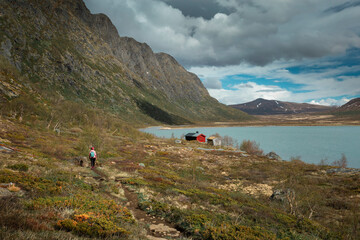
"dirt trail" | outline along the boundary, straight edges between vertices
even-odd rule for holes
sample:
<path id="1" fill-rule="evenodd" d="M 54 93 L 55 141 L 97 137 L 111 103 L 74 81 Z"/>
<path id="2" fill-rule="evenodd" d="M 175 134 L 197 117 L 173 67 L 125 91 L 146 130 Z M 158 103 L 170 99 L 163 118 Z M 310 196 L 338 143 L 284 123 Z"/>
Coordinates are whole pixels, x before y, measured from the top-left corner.
<path id="1" fill-rule="evenodd" d="M 150 240 L 159 240 L 176 239 L 180 238 L 181 234 L 178 230 L 176 230 L 174 226 L 164 220 L 157 217 L 148 215 L 145 211 L 141 210 L 138 205 L 139 205 L 138 198 L 137 194 L 130 189 L 123 185 L 120 186 L 124 191 L 125 196 L 127 200 L 126 206 L 132 213 L 135 219 L 140 222 L 144 223 L 150 227 L 147 231 L 148 236 L 146 237 Z M 97 168 L 92 169 L 98 176 L 93 178 L 99 181 L 109 181 L 108 176 Z M 114 198 L 111 194 L 108 195 Z"/>

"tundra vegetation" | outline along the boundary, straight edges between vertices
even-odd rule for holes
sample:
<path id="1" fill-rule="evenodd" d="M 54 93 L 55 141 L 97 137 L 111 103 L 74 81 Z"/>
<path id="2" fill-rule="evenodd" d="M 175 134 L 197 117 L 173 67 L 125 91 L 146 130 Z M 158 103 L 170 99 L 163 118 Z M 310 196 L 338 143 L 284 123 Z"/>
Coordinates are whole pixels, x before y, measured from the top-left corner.
<path id="1" fill-rule="evenodd" d="M 229 146 L 223 151 L 204 151 L 196 148 L 211 148 L 207 145 L 191 142 L 175 143 L 174 139 L 158 139 L 151 135 L 143 133 L 109 114 L 97 109 L 85 109 L 80 105 L 63 102 L 54 109 L 37 108 L 36 103 L 31 106 L 36 114 L 29 114 L 24 106 L 30 102 L 20 98 L 4 107 L 13 111 L 3 111 L 0 119 L 1 143 L 13 151 L 0 151 L 0 211 L 0 239 L 86 239 L 91 238 L 114 239 L 146 239 L 151 234 L 147 220 L 137 218 L 136 211 L 141 211 L 146 216 L 158 219 L 177 229 L 182 235 L 167 239 L 360 239 L 359 213 L 360 191 L 360 173 L 355 171 L 345 173 L 328 171 L 346 163 L 345 155 L 336 166 L 304 164 L 298 156 L 289 162 L 273 160 L 264 156 L 258 145 L 250 141 L 243 143 L 247 154 Z M 89 146 L 95 146 L 99 156 L 96 170 L 91 172 L 86 158 Z M 136 207 L 130 205 L 129 193 L 136 196 Z M 84 166 L 78 164 L 82 159 Z"/>

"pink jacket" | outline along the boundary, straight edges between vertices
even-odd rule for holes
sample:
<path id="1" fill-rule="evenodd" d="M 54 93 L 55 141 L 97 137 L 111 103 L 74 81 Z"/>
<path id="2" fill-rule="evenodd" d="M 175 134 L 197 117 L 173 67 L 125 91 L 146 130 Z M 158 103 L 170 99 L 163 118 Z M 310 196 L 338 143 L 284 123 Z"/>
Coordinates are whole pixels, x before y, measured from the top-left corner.
<path id="1" fill-rule="evenodd" d="M 96 151 L 95 150 L 91 150 L 89 154 L 89 159 L 90 157 L 92 152 L 94 152 L 94 158 L 97 158 Z"/>

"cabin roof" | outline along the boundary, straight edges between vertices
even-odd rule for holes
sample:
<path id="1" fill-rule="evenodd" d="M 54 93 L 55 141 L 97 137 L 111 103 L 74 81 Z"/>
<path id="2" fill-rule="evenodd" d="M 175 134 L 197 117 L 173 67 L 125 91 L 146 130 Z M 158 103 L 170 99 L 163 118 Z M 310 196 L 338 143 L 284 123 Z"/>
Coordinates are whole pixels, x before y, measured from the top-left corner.
<path id="1" fill-rule="evenodd" d="M 201 135 L 205 136 L 206 135 L 196 132 L 198 133 L 188 133 L 184 136 L 191 137 L 196 137 Z"/>
<path id="2" fill-rule="evenodd" d="M 213 140 L 219 138 L 215 136 L 211 136 L 206 139 L 211 140 Z"/>

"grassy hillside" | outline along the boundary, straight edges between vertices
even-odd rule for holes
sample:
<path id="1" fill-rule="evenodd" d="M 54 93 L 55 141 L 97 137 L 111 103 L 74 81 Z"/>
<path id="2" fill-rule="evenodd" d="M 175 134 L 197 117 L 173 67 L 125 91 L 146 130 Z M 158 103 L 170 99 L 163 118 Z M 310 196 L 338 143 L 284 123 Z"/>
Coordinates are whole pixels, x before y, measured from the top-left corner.
<path id="1" fill-rule="evenodd" d="M 175 144 L 173 140 L 161 140 L 135 130 L 131 127 L 115 120 L 104 122 L 101 115 L 89 115 L 89 120 L 77 119 L 84 122 L 81 126 L 69 128 L 59 133 L 46 128 L 29 125 L 27 121 L 2 117 L 0 121 L 1 140 L 0 165 L 0 239 L 86 239 L 90 237 L 110 239 L 150 239 L 155 236 L 171 239 L 358 239 L 360 235 L 359 216 L 360 173 L 355 171 L 346 173 L 330 171 L 334 167 L 310 165 L 297 160 L 286 162 L 272 160 L 266 157 L 231 151 L 208 151 L 197 149 L 207 147 L 203 144 L 189 143 Z M 86 158 L 90 145 L 95 146 L 99 156 L 97 168 L 92 171 Z M 164 226 L 178 233 L 174 235 L 153 231 L 154 226 Z M 270 196 L 276 188 L 279 194 L 271 200 Z M 82 168 L 79 163 L 82 159 L 85 164 Z"/>

